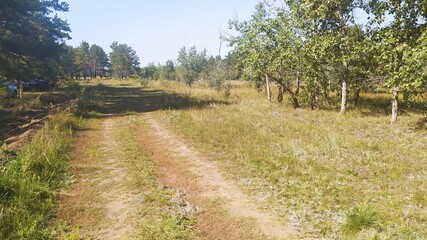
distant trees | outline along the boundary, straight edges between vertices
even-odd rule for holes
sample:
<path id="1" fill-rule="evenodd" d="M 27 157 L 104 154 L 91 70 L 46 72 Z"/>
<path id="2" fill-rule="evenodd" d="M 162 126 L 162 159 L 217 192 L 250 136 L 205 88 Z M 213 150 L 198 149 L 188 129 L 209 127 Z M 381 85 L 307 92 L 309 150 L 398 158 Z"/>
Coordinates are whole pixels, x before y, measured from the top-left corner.
<path id="1" fill-rule="evenodd" d="M 188 86 L 191 87 L 192 83 L 200 77 L 204 73 L 206 73 L 206 69 L 208 65 L 208 62 L 206 49 L 200 52 L 199 53 L 194 45 L 188 49 L 188 51 L 186 47 L 181 48 L 178 54 L 178 59 L 177 59 L 180 64 L 180 72 L 179 72 L 181 79 L 183 79 Z"/>
<path id="2" fill-rule="evenodd" d="M 92 44 L 89 50 L 89 56 L 90 74 L 92 78 L 96 78 L 98 76 L 102 78 L 105 74 L 105 71 L 109 65 L 109 60 L 107 55 L 103 49 L 103 48 L 95 44 Z"/>
<path id="3" fill-rule="evenodd" d="M 115 42 L 110 46 L 115 47 L 110 54 L 110 58 L 105 52 L 103 48 L 95 43 L 91 45 L 85 41 L 82 41 L 76 48 L 63 44 L 60 56 L 58 76 L 62 78 L 78 78 L 82 77 L 85 79 L 89 77 L 94 78 L 98 77 L 102 78 L 106 76 L 107 72 L 111 73 L 122 79 L 128 77 L 137 71 L 139 75 L 139 59 L 134 50 L 125 44 L 119 44 Z"/>
<path id="4" fill-rule="evenodd" d="M 167 60 L 165 63 L 165 65 L 161 67 L 160 74 L 160 76 L 159 77 L 163 79 L 175 80 L 176 78 L 176 70 L 174 62 L 171 60 Z"/>
<path id="5" fill-rule="evenodd" d="M 90 51 L 89 53 L 90 46 L 87 42 L 83 41 L 82 41 L 79 46 L 75 49 L 75 65 L 77 69 L 77 75 L 76 73 L 77 78 L 82 77 L 85 79 L 90 75 L 90 61 L 89 57 Z"/>
<path id="6" fill-rule="evenodd" d="M 56 11 L 68 11 L 68 4 L 54 0 L 46 0 L 42 1 L 38 0 L 9 0 L 0 2 L 0 74 L 4 77 L 17 80 L 21 83 L 23 79 L 31 77 L 37 74 L 55 75 L 57 68 L 56 62 L 62 49 L 61 45 L 64 39 L 69 38 L 68 32 L 70 31 L 68 24 L 53 14 Z M 22 98 L 22 84 L 20 84 L 20 95 Z"/>
<path id="7" fill-rule="evenodd" d="M 178 61 L 168 60 L 163 64 L 158 63 L 157 66 L 153 61 L 141 69 L 141 77 L 147 80 L 174 80 L 183 81 L 187 86 L 191 87 L 196 80 L 205 80 L 210 86 L 218 91 L 224 90 L 226 96 L 230 94 L 230 84 L 225 84 L 227 80 L 235 80 L 240 79 L 243 75 L 243 70 L 241 64 L 238 60 L 238 56 L 237 52 L 229 52 L 223 60 L 220 56 L 208 56 L 206 48 L 198 52 L 197 47 L 193 46 L 189 48 L 184 47 L 179 50 L 177 60 Z"/>
<path id="8" fill-rule="evenodd" d="M 138 70 L 139 64 L 139 58 L 134 50 L 129 46 L 125 44 L 118 44 L 118 42 L 113 42 L 110 46 L 112 51 L 109 55 L 111 63 L 111 70 L 114 75 L 121 79 L 125 79 Z"/>
<path id="9" fill-rule="evenodd" d="M 141 69 L 141 74 L 144 79 L 154 80 L 158 80 L 160 76 L 160 73 L 161 69 L 158 69 L 161 67 L 157 67 L 154 62 L 151 62 L 145 67 Z"/>

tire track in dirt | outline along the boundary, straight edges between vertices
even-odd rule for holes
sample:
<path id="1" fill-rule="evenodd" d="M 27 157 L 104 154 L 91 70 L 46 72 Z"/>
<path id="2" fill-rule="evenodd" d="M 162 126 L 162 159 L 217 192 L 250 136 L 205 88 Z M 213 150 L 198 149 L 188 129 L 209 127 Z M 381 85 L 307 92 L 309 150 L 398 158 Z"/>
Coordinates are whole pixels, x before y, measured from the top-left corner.
<path id="1" fill-rule="evenodd" d="M 114 133 L 116 118 L 109 117 L 103 122 L 102 141 L 102 146 L 101 150 L 104 154 L 104 165 L 108 173 L 108 178 L 103 178 L 102 185 L 107 186 L 107 191 L 102 192 L 102 198 L 106 200 L 105 208 L 107 213 L 106 218 L 107 216 L 108 227 L 99 230 L 100 239 L 124 239 L 126 234 L 131 232 L 133 228 L 129 221 L 134 211 L 135 205 L 132 203 L 136 197 L 131 195 L 125 185 L 126 181 L 126 166 L 123 162 L 124 160 L 118 153 L 122 152 L 124 148 L 118 144 L 117 139 Z"/>
<path id="2" fill-rule="evenodd" d="M 122 151 L 127 148 L 118 139 L 119 125 L 123 118 L 119 117 L 109 116 L 96 124 L 96 129 L 90 129 L 77 139 L 74 156 L 70 163 L 74 173 L 77 175 L 75 182 L 61 200 L 63 208 L 61 215 L 62 219 L 66 220 L 71 226 L 78 227 L 84 238 L 104 240 L 121 239 L 131 239 L 130 234 L 134 229 L 137 205 L 136 201 L 137 197 L 128 189 L 127 185 L 128 160 Z"/>
<path id="3" fill-rule="evenodd" d="M 261 209 L 250 196 L 246 195 L 238 188 L 238 184 L 234 181 L 230 179 L 226 179 L 214 162 L 201 158 L 199 153 L 191 148 L 171 132 L 164 127 L 153 117 L 146 113 L 144 117 L 149 126 L 147 134 L 151 137 L 148 144 L 151 148 L 154 158 L 163 158 L 155 155 L 160 155 L 169 156 L 173 158 L 166 161 L 160 170 L 165 174 L 166 181 L 170 182 L 177 187 L 175 182 L 179 182 L 179 178 L 183 178 L 182 174 L 194 175 L 193 180 L 197 182 L 197 195 L 206 199 L 220 199 L 221 205 L 231 216 L 239 218 L 248 218 L 254 220 L 255 224 L 266 237 L 278 239 L 295 239 L 298 233 L 290 227 L 278 222 L 275 217 L 266 211 Z M 178 173 L 174 172 L 173 168 L 186 168 L 188 172 L 184 172 Z M 188 181 L 184 184 L 189 184 Z M 180 186 L 185 188 L 187 186 Z"/>

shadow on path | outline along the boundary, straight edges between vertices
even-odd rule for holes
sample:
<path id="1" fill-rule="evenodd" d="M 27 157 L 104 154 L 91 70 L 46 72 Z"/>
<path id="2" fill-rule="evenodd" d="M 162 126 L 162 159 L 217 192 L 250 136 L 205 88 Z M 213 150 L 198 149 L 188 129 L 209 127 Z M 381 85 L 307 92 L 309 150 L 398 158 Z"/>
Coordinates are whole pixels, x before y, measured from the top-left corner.
<path id="1" fill-rule="evenodd" d="M 194 98 L 187 96 L 174 93 L 169 93 L 159 90 L 153 90 L 134 87 L 127 87 L 119 86 L 117 87 L 100 84 L 96 86 L 88 88 L 86 94 L 89 98 L 88 100 L 82 99 L 85 101 L 99 102 L 99 104 L 95 104 L 91 106 L 86 106 L 84 110 L 99 112 L 102 115 L 90 116 L 92 117 L 101 118 L 113 115 L 117 116 L 135 113 L 151 112 L 159 110 L 174 109 L 199 109 L 207 107 L 213 104 L 229 104 L 228 102 L 215 100 L 203 100 Z"/>

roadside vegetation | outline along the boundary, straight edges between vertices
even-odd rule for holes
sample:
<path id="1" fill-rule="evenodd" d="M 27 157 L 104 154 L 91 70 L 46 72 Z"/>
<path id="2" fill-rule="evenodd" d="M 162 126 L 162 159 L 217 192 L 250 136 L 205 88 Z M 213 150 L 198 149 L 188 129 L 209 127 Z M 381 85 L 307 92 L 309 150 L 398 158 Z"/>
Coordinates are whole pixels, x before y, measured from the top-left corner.
<path id="1" fill-rule="evenodd" d="M 79 127 L 80 121 L 71 114 L 63 113 L 58 113 L 49 119 L 41 130 L 37 132 L 30 143 L 17 152 L 15 157 L 1 162 L 0 179 L 0 205 L 1 209 L 0 222 L 0 239 L 46 239 L 52 237 L 54 228 L 49 225 L 56 214 L 56 205 L 58 197 L 58 189 L 63 185 L 62 181 L 65 173 L 69 152 L 73 142 L 74 130 Z M 1 149 L 0 154 L 4 155 L 7 149 Z"/>
<path id="2" fill-rule="evenodd" d="M 263 95 L 252 90 L 248 85 L 238 82 L 233 85 L 231 97 L 226 98 L 215 91 L 202 85 L 194 86 L 191 92 L 181 85 L 170 85 L 166 87 L 158 82 L 153 82 L 152 85 L 165 91 L 204 101 L 220 102 L 202 108 L 174 109 L 167 109 L 156 113 L 160 119 L 192 141 L 214 160 L 219 162 L 223 169 L 233 173 L 244 188 L 282 217 L 282 221 L 289 222 L 301 230 L 304 236 L 317 238 L 366 239 L 421 239 L 427 237 L 426 200 L 427 192 L 423 184 L 426 180 L 427 155 L 425 150 L 427 146 L 426 131 L 417 129 L 415 124 L 422 115 L 416 112 L 408 112 L 402 116 L 400 124 L 391 126 L 386 112 L 382 106 L 376 106 L 383 111 L 374 111 L 375 104 L 387 100 L 385 95 L 362 94 L 362 101 L 369 101 L 371 105 L 350 109 L 345 116 L 333 111 L 323 111 L 293 110 L 291 105 L 272 104 L 263 100 Z"/>
<path id="3" fill-rule="evenodd" d="M 0 152 L 0 239 L 41 239 L 56 238 L 63 227 L 51 223 L 57 214 L 58 191 L 64 185 L 63 181 L 67 170 L 67 164 L 75 133 L 82 125 L 82 120 L 74 115 L 76 107 L 73 101 L 80 93 L 80 86 L 73 82 L 65 82 L 58 85 L 55 90 L 47 92 L 34 92 L 27 94 L 21 99 L 1 99 L 0 104 L 0 124 L 1 128 L 0 141 L 1 145 Z M 16 139 L 23 142 L 11 149 L 9 144 L 15 144 Z"/>

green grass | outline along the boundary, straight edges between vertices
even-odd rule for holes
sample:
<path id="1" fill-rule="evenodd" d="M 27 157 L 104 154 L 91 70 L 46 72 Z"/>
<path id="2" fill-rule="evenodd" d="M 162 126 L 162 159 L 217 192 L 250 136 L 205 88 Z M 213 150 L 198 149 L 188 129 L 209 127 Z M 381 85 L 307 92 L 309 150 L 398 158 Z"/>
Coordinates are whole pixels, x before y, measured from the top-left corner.
<path id="1" fill-rule="evenodd" d="M 73 131 L 79 124 L 79 120 L 68 114 L 56 114 L 45 125 L 34 137 L 31 142 L 18 152 L 16 158 L 6 164 L 0 173 L 0 239 L 45 239 L 50 238 L 53 230 L 49 223 L 55 216 L 57 196 L 57 190 L 62 185 L 62 181 L 66 168 L 66 164 L 73 137 Z"/>
<path id="2" fill-rule="evenodd" d="M 37 92 L 24 92 L 24 95 L 22 99 L 18 98 L 7 98 L 9 99 L 0 98 L 0 143 L 20 130 L 18 126 L 25 124 L 33 117 L 40 118 L 48 113 L 48 109 L 52 106 L 76 98 L 81 91 L 80 85 L 74 81 L 59 82 L 57 87 L 51 91 Z"/>
<path id="3" fill-rule="evenodd" d="M 354 222 L 359 226 L 355 231 L 361 231 L 359 239 L 379 238 L 384 239 L 408 239 L 427 238 L 427 214 L 425 206 L 425 187 L 427 163 L 427 140 L 425 130 L 416 130 L 413 126 L 422 114 L 408 112 L 399 118 L 399 124 L 389 125 L 390 118 L 381 106 L 372 106 L 372 110 L 366 105 L 352 109 L 344 116 L 334 111 L 293 110 L 289 104 L 268 103 L 262 93 L 258 93 L 244 85 L 233 85 L 228 99 L 212 90 L 200 86 L 189 89 L 178 86 L 166 87 L 152 82 L 152 88 L 198 100 L 216 102 L 200 108 L 165 109 L 157 113 L 158 117 L 185 136 L 189 138 L 211 158 L 220 162 L 224 169 L 235 175 L 246 189 L 256 196 L 266 196 L 260 198 L 260 202 L 271 208 L 287 222 L 290 217 L 292 222 L 300 227 L 304 235 L 326 238 L 353 238 L 354 232 L 344 230 Z M 373 216 L 365 218 L 369 214 L 353 210 L 362 203 L 375 210 Z M 371 227 L 377 215 L 388 220 L 379 227 Z M 375 104 L 374 95 L 368 95 L 364 101 Z M 364 235 L 365 229 L 370 234 Z"/>
<path id="4" fill-rule="evenodd" d="M 193 235 L 191 228 L 193 221 L 193 216 L 180 212 L 180 206 L 174 200 L 175 192 L 158 183 L 159 175 L 155 161 L 141 144 L 141 139 L 145 137 L 144 133 L 145 123 L 138 113 L 155 110 L 166 106 L 157 105 L 162 98 L 173 99 L 177 105 L 186 105 L 190 100 L 173 95 L 166 95 L 159 91 L 150 91 L 143 89 L 138 81 L 129 81 L 107 80 L 103 81 L 91 80 L 83 83 L 84 94 L 78 101 L 79 108 L 77 114 L 91 124 L 101 125 L 105 117 L 120 118 L 121 125 L 115 127 L 114 136 L 123 151 L 117 153 L 122 162 L 126 164 L 127 171 L 126 182 L 127 191 L 137 194 L 139 200 L 136 210 L 138 214 L 138 221 L 132 223 L 136 225 L 135 231 L 130 234 L 130 239 L 192 239 Z M 90 144 L 87 154 L 92 158 L 102 157 L 102 154 L 96 146 L 96 143 L 87 143 Z"/>
<path id="5" fill-rule="evenodd" d="M 135 232 L 133 238 L 138 239 L 156 240 L 159 239 L 169 240 L 182 239 L 192 239 L 193 233 L 191 229 L 194 220 L 192 215 L 186 214 L 181 211 L 179 205 L 174 199 L 174 191 L 165 187 L 158 183 L 159 174 L 157 168 L 156 163 L 139 143 L 141 141 L 135 133 L 144 132 L 145 124 L 138 116 L 131 114 L 124 121 L 119 140 L 126 145 L 126 158 L 130 160 L 131 169 L 130 174 L 131 180 L 129 184 L 129 191 L 136 191 L 140 193 L 141 203 L 138 214 L 141 219 Z"/>
<path id="6" fill-rule="evenodd" d="M 367 206 L 363 206 L 361 207 L 357 207 L 355 208 L 351 211 L 346 214 L 346 218 L 345 223 L 343 226 L 343 231 L 348 232 L 358 232 L 365 229 L 372 228 L 380 228 L 381 224 L 381 222 L 379 214 L 372 208 Z"/>

